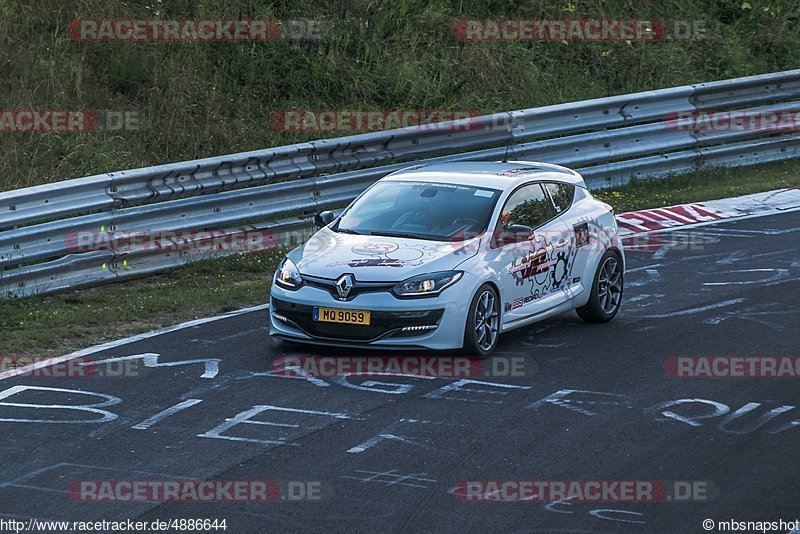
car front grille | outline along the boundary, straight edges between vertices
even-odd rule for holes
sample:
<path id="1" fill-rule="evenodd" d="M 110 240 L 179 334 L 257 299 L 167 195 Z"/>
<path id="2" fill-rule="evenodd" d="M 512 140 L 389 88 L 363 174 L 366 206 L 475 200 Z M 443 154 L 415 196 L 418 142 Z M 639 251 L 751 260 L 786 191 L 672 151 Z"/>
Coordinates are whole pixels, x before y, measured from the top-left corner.
<path id="1" fill-rule="evenodd" d="M 365 282 L 356 280 L 353 285 L 346 298 L 341 298 L 338 294 L 335 280 L 318 277 L 314 277 L 307 275 L 302 275 L 304 283 L 310 286 L 325 290 L 338 300 L 349 301 L 361 294 L 375 292 L 389 292 L 398 282 Z"/>

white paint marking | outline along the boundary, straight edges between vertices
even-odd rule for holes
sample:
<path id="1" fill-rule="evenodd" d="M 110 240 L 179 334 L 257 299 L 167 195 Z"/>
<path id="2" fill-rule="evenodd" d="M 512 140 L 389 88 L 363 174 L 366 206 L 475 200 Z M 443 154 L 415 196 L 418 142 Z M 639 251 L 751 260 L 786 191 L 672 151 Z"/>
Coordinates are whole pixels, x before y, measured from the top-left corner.
<path id="1" fill-rule="evenodd" d="M 694 314 L 728 306 L 739 304 L 747 300 L 743 298 L 738 298 L 701 307 L 694 308 L 661 314 L 636 316 L 642 318 L 668 318 Z"/>
<path id="2" fill-rule="evenodd" d="M 381 433 L 356 446 L 349 449 L 345 452 L 352 453 L 361 453 L 383 441 L 388 440 L 397 441 L 409 445 L 413 445 L 425 448 L 431 448 L 420 440 L 415 439 L 407 436 L 402 436 L 386 433 Z"/>
<path id="3" fill-rule="evenodd" d="M 774 418 L 795 408 L 793 405 L 783 405 L 773 409 L 762 415 L 755 422 L 741 430 L 731 430 L 726 427 L 736 419 L 760 407 L 762 403 L 756 403 L 750 402 L 735 411 L 724 416 L 718 427 L 721 430 L 729 433 L 740 434 L 748 434 L 760 428 Z"/>
<path id="4" fill-rule="evenodd" d="M 654 270 L 665 265 L 660 263 L 659 264 L 655 264 L 636 268 L 632 268 L 628 269 L 625 270 L 625 274 L 628 274 L 633 272 L 653 270 Z"/>
<path id="5" fill-rule="evenodd" d="M 146 471 L 123 468 L 118 468 L 107 466 L 101 466 L 85 464 L 61 462 L 49 465 L 45 467 L 33 470 L 10 481 L 0 483 L 0 488 L 18 486 L 21 482 L 30 480 L 44 473 L 66 467 L 71 468 L 73 467 L 88 470 L 109 471 L 147 476 L 153 478 L 165 478 L 179 480 L 198 480 L 197 478 L 167 474 L 160 472 Z"/>
<path id="6" fill-rule="evenodd" d="M 262 305 L 241 309 L 226 314 L 210 317 L 202 318 L 136 335 L 90 347 L 65 355 L 39 361 L 33 364 L 0 373 L 0 380 L 28 373 L 34 370 L 77 358 L 105 351 L 110 349 L 177 331 L 233 317 L 247 313 L 268 309 L 268 303 Z"/>
<path id="7" fill-rule="evenodd" d="M 323 380 L 312 375 L 298 365 L 299 366 L 288 366 L 279 372 L 274 371 L 258 372 L 252 372 L 241 378 L 242 379 L 247 379 L 261 376 L 305 380 L 312 384 L 321 387 L 330 387 L 330 385 Z M 287 371 L 290 371 L 295 374 L 287 374 Z"/>
<path id="8" fill-rule="evenodd" d="M 178 412 L 202 402 L 202 399 L 190 399 L 177 404 L 147 419 L 141 423 L 132 426 L 132 428 L 137 429 L 144 430 Z"/>
<path id="9" fill-rule="evenodd" d="M 558 406 L 581 414 L 587 416 L 594 416 L 598 414 L 584 406 L 608 406 L 630 408 L 633 406 L 632 400 L 629 396 L 613 393 L 584 390 L 564 389 L 555 392 L 540 400 L 531 403 L 527 408 L 537 410 L 547 404 Z M 578 398 L 567 398 L 576 394 L 594 396 L 594 399 Z"/>
<path id="10" fill-rule="evenodd" d="M 89 366 L 130 360 L 141 359 L 146 367 L 152 368 L 163 367 L 169 367 L 183 365 L 190 365 L 203 363 L 205 367 L 204 373 L 200 377 L 210 379 L 216 377 L 219 372 L 219 362 L 222 360 L 214 358 L 204 359 L 185 360 L 173 362 L 159 362 L 160 353 L 144 353 L 135 355 L 84 362 L 80 362 L 79 365 L 84 366 Z"/>
<path id="11" fill-rule="evenodd" d="M 758 269 L 748 269 L 728 271 L 725 273 L 716 273 L 717 275 L 722 274 L 756 273 L 761 272 L 765 272 L 774 273 L 771 277 L 757 280 L 737 281 L 705 282 L 702 285 L 711 286 L 744 285 L 759 284 L 761 285 L 773 282 L 787 278 L 789 275 L 788 269 L 780 269 L 760 268 Z"/>
<path id="12" fill-rule="evenodd" d="M 608 514 L 612 513 L 617 514 L 626 514 L 640 517 L 644 515 L 642 513 L 630 511 L 613 509 L 599 509 L 588 512 L 593 516 L 602 519 L 626 523 L 645 524 L 645 521 L 639 521 L 623 519 L 608 517 L 607 513 Z"/>
<path id="13" fill-rule="evenodd" d="M 694 398 L 692 399 L 681 399 L 663 402 L 649 408 L 645 411 L 655 415 L 655 420 L 659 422 L 666 422 L 670 420 L 674 420 L 682 422 L 695 427 L 701 427 L 704 425 L 698 420 L 713 418 L 725 415 L 730 411 L 729 405 L 706 399 Z M 698 404 L 711 406 L 714 410 L 707 414 L 690 417 L 681 415 L 666 409 L 675 406 L 679 406 L 684 404 Z"/>
<path id="14" fill-rule="evenodd" d="M 362 443 L 347 450 L 348 453 L 361 453 L 381 442 L 387 440 L 392 440 L 411 445 L 419 446 L 425 448 L 432 448 L 421 440 L 407 436 L 402 436 L 392 433 L 399 424 L 425 424 L 436 425 L 459 426 L 453 424 L 436 421 L 411 419 L 403 418 L 383 429 L 379 434 L 367 440 Z"/>
<path id="15" fill-rule="evenodd" d="M 361 477 L 344 475 L 339 478 L 343 478 L 357 480 L 363 484 L 368 482 L 379 483 L 389 486 L 398 485 L 412 487 L 425 488 L 428 486 L 410 483 L 407 481 L 422 482 L 437 482 L 437 480 L 426 478 L 427 473 L 413 473 L 406 475 L 395 474 L 399 471 L 394 469 L 388 471 L 378 472 L 380 471 L 358 470 L 354 471 L 358 473 L 363 473 L 368 476 Z"/>
<path id="16" fill-rule="evenodd" d="M 364 372 L 362 373 L 345 373 L 340 377 L 333 378 L 333 382 L 345 387 L 352 389 L 366 391 L 388 394 L 405 394 L 415 387 L 411 384 L 406 384 L 368 380 L 358 384 L 351 383 L 346 379 L 350 376 L 357 376 L 364 375 L 373 377 L 376 373 Z M 399 373 L 380 373 L 381 376 L 429 379 L 435 379 L 436 377 L 424 375 L 420 375 Z M 391 389 L 384 389 L 380 386 L 386 386 Z"/>
<path id="17" fill-rule="evenodd" d="M 101 402 L 88 404 L 76 405 L 44 404 L 37 404 L 6 402 L 0 402 L 0 406 L 20 408 L 64 410 L 81 411 L 101 415 L 98 419 L 71 420 L 10 418 L 0 418 L 0 422 L 13 422 L 57 424 L 89 424 L 110 422 L 118 418 L 117 414 L 100 409 L 118 404 L 122 402 L 120 398 L 110 395 L 99 393 L 68 389 L 36 386 L 17 385 L 0 392 L 0 400 L 29 390 L 84 395 L 99 397 L 106 400 Z"/>
<path id="18" fill-rule="evenodd" d="M 453 396 L 443 396 L 447 393 L 454 392 L 460 392 L 467 393 L 467 397 L 469 397 L 469 393 L 473 393 L 493 395 L 507 395 L 508 391 L 500 391 L 485 389 L 471 389 L 463 386 L 471 384 L 483 385 L 505 389 L 519 389 L 526 390 L 531 389 L 531 386 L 523 386 L 482 381 L 467 379 L 462 379 L 423 395 L 427 398 L 454 400 L 469 402 L 477 402 L 491 404 L 502 404 L 502 400 L 491 400 L 459 397 Z"/>
<path id="19" fill-rule="evenodd" d="M 250 420 L 252 418 L 265 411 L 278 411 L 332 417 L 338 419 L 352 419 L 349 415 L 342 413 L 299 409 L 282 407 L 270 405 L 256 405 L 250 409 L 238 414 L 233 418 L 227 419 L 222 423 L 216 427 L 203 434 L 198 434 L 198 437 L 202 437 L 234 441 L 258 443 L 272 445 L 284 445 L 299 446 L 299 444 L 289 442 L 286 438 L 268 439 L 257 439 L 223 435 L 223 433 L 240 424 L 264 425 L 273 426 L 289 426 L 292 428 L 299 428 L 299 425 L 288 425 L 280 423 Z"/>
<path id="20" fill-rule="evenodd" d="M 563 505 L 572 506 L 572 502 L 568 502 L 573 498 L 566 498 L 566 499 L 554 501 L 547 503 L 544 507 L 545 510 L 551 512 L 565 514 L 572 514 L 575 512 L 569 511 L 556 510 L 554 507 L 557 505 Z"/>
<path id="21" fill-rule="evenodd" d="M 249 421 L 248 423 L 256 425 L 272 426 L 276 427 L 287 428 L 300 428 L 300 425 L 296 424 L 281 423 L 266 421 Z"/>
<path id="22" fill-rule="evenodd" d="M 676 211 L 670 211 L 666 209 L 662 208 L 652 209 L 652 212 L 668 218 L 672 218 L 687 223 L 694 223 L 698 221 L 698 220 L 702 220 L 698 213 L 696 219 L 692 219 L 681 214 Z M 687 205 L 686 208 L 688 212 L 690 209 Z"/>

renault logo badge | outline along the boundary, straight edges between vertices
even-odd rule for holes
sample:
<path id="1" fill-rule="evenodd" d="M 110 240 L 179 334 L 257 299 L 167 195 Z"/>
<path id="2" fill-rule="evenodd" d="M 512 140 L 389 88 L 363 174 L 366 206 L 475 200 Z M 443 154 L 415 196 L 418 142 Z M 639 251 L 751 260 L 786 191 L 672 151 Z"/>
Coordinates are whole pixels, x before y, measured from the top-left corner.
<path id="1" fill-rule="evenodd" d="M 353 287 L 354 283 L 354 278 L 352 274 L 344 274 L 337 279 L 335 284 L 338 295 L 342 298 L 346 298 Z"/>

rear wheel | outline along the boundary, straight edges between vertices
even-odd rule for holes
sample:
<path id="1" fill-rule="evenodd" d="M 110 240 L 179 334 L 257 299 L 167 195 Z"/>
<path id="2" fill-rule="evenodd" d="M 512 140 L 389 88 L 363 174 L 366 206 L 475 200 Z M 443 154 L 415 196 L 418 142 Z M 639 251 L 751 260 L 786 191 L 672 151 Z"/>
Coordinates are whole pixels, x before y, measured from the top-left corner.
<path id="1" fill-rule="evenodd" d="M 602 257 L 599 263 L 598 269 L 593 280 L 590 298 L 586 305 L 576 309 L 579 316 L 587 322 L 602 323 L 610 321 L 617 313 L 620 307 L 624 284 L 624 275 L 621 257 L 615 252 L 607 251 Z"/>
<path id="2" fill-rule="evenodd" d="M 464 349 L 470 354 L 485 358 L 489 356 L 495 349 L 499 335 L 500 326 L 499 299 L 496 291 L 490 284 L 484 284 L 478 290 L 473 298 L 468 310 L 464 341 Z"/>

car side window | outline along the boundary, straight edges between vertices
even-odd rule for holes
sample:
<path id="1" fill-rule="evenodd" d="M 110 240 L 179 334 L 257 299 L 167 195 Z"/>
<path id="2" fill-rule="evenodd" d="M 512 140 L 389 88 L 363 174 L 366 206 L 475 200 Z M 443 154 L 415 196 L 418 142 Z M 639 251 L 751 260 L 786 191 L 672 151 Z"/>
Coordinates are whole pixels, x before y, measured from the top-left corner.
<path id="1" fill-rule="evenodd" d="M 540 184 L 525 185 L 513 193 L 507 201 L 501 214 L 501 224 L 504 229 L 514 225 L 523 225 L 532 228 L 536 228 L 551 219 L 556 215 Z"/>
<path id="2" fill-rule="evenodd" d="M 547 183 L 546 187 L 555 205 L 556 210 L 561 213 L 569 208 L 572 203 L 574 197 L 575 189 L 574 185 L 559 183 Z"/>

